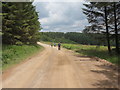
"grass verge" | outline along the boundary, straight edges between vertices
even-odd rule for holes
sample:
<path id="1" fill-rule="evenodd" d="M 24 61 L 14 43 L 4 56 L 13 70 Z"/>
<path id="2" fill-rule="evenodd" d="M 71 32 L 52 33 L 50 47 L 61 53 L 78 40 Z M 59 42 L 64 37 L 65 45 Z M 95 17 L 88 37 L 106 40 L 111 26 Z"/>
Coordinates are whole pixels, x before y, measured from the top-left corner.
<path id="1" fill-rule="evenodd" d="M 107 47 L 106 46 L 102 46 L 88 45 L 74 44 L 63 44 L 62 46 L 65 48 L 76 51 L 77 52 L 81 55 L 93 56 L 98 57 L 102 59 L 104 59 L 110 62 L 115 64 L 120 65 L 120 63 L 118 62 L 120 58 L 120 56 L 119 55 L 115 55 L 115 54 L 114 50 L 111 54 L 108 54 Z"/>
<path id="2" fill-rule="evenodd" d="M 14 45 L 3 45 L 2 48 L 2 70 L 5 70 L 10 67 L 21 62 L 22 61 L 26 59 L 32 55 L 36 54 L 38 52 L 43 49 L 43 47 L 39 45 L 24 45 L 20 46 Z"/>

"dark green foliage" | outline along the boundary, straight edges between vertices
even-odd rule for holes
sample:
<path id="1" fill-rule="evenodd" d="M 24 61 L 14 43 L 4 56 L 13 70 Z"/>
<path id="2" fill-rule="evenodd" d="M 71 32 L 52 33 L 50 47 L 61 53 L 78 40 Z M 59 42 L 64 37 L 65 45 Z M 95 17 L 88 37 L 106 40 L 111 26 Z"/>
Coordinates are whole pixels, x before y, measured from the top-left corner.
<path id="1" fill-rule="evenodd" d="M 2 2 L 2 6 L 3 20 L 2 18 L 3 22 L 2 24 L 3 34 L 3 43 L 8 44 L 18 45 L 27 44 L 35 44 L 38 40 L 38 33 L 40 29 L 40 24 L 38 20 L 38 15 L 36 11 L 35 12 L 35 8 L 32 4 L 32 2 L 4 2 L 3 4 Z"/>
<path id="2" fill-rule="evenodd" d="M 88 45 L 107 45 L 107 43 L 105 39 L 105 34 L 90 33 L 89 34 L 85 33 L 81 33 L 71 32 L 66 33 L 54 32 L 40 32 L 40 40 L 42 41 L 55 42 L 70 43 L 76 43 Z M 111 45 L 113 45 L 114 47 L 115 43 L 115 42 L 111 40 Z"/>
<path id="3" fill-rule="evenodd" d="M 69 38 L 69 39 L 78 43 L 81 44 L 90 45 L 88 44 L 93 45 L 106 45 L 106 41 L 104 39 L 105 35 L 103 34 L 96 34 L 92 33 L 94 34 L 90 33 L 92 34 L 82 33 L 77 33 L 73 32 L 75 33 L 71 32 L 70 33 L 66 33 L 65 38 Z M 101 42 L 101 40 L 102 40 L 102 41 Z"/>
<path id="4" fill-rule="evenodd" d="M 67 43 L 75 43 L 75 42 L 70 40 L 70 39 L 65 38 L 65 34 L 60 32 L 40 32 L 39 37 L 40 35 L 40 41 L 44 41 L 53 42 L 60 43 L 58 42 Z"/>

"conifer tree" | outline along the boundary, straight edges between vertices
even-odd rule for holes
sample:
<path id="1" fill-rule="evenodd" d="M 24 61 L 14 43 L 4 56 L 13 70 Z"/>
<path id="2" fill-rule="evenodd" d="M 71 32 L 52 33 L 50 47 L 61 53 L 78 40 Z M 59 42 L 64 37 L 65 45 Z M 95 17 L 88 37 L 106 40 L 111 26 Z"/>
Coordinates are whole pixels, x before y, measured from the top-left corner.
<path id="1" fill-rule="evenodd" d="M 98 28 L 100 29 L 96 29 L 101 31 L 102 33 L 103 31 L 104 30 L 106 34 L 106 38 L 108 43 L 108 48 L 109 52 L 111 52 L 110 45 L 110 37 L 112 36 L 114 36 L 115 34 L 116 48 L 117 53 L 119 53 L 119 45 L 118 36 L 119 26 L 120 28 L 119 23 L 120 11 L 120 7 L 119 7 L 120 3 L 118 2 L 119 3 L 109 2 L 110 3 L 104 2 L 93 2 L 95 3 L 85 4 L 84 5 L 86 8 L 83 9 L 83 12 L 87 15 L 89 23 L 91 23 L 91 26 L 88 27 L 92 27 L 92 31 L 90 28 L 89 31 L 87 27 L 85 30 L 85 32 L 89 32 L 90 29 L 91 31 L 95 32 L 93 27 Z M 109 33 L 112 33 L 111 36 L 110 35 Z M 118 8 L 116 8 L 117 6 Z"/>
<path id="2" fill-rule="evenodd" d="M 3 4 L 3 8 L 2 13 L 4 13 L 3 18 L 3 43 L 8 44 L 15 44 L 19 45 L 24 44 L 35 44 L 38 40 L 38 35 L 40 28 L 40 24 L 38 20 L 38 15 L 36 11 L 35 12 L 35 8 L 32 4 L 32 2 L 6 2 L 4 3 Z"/>

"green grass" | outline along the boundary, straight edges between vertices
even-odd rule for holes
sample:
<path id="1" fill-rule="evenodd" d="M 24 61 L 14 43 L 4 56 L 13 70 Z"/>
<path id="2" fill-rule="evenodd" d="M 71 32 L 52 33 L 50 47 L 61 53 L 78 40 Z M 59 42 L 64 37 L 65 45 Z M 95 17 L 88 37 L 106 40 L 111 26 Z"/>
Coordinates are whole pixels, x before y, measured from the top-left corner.
<path id="1" fill-rule="evenodd" d="M 102 59 L 104 59 L 115 64 L 119 64 L 120 65 L 120 63 L 118 63 L 118 61 L 120 58 L 120 56 L 115 55 L 115 53 L 113 50 L 112 54 L 108 54 L 107 47 L 108 46 L 102 46 L 88 45 L 74 44 L 63 44 L 62 46 L 65 48 L 76 51 L 77 52 L 81 55 L 94 56 L 98 57 Z"/>
<path id="2" fill-rule="evenodd" d="M 24 60 L 32 55 L 36 54 L 37 52 L 43 49 L 43 47 L 39 45 L 24 45 L 20 46 L 14 45 L 3 45 L 2 48 L 2 69 L 4 70 L 15 64 L 17 64 L 23 60 Z"/>

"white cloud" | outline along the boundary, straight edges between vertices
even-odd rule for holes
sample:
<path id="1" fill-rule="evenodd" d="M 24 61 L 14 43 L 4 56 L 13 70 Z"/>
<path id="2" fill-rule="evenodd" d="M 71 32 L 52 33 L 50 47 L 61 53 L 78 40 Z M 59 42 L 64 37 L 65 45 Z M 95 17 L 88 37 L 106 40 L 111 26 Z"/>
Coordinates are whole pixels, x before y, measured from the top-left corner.
<path id="1" fill-rule="evenodd" d="M 61 2 L 63 3 L 59 2 L 60 3 L 56 2 L 45 2 L 47 3 L 39 2 L 34 2 L 34 6 L 35 5 L 37 10 L 39 13 L 39 20 L 43 28 L 42 32 L 43 31 L 53 31 L 57 32 L 55 31 L 60 32 L 76 32 L 76 31 L 78 32 L 82 30 L 84 30 L 82 29 L 86 26 L 84 25 L 88 25 L 88 23 L 86 19 L 86 17 L 82 12 L 82 10 L 83 6 L 81 2 Z"/>
<path id="2" fill-rule="evenodd" d="M 34 2 L 85 2 L 87 0 L 34 0 Z"/>

